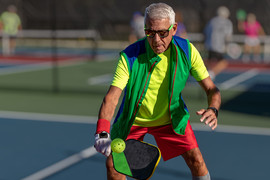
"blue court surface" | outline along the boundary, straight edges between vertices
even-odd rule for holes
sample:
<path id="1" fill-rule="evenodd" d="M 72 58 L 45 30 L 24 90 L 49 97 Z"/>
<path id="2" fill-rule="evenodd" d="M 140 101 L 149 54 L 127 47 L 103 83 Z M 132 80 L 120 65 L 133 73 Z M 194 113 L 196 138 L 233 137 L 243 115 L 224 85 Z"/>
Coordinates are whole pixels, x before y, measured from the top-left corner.
<path id="1" fill-rule="evenodd" d="M 75 122 L 61 122 L 58 117 L 51 116 L 48 121 L 46 115 L 38 120 L 22 118 L 1 118 L 0 121 L 0 171 L 0 179 L 10 180 L 23 179 L 73 180 L 76 179 L 84 180 L 95 179 L 106 179 L 105 156 L 96 153 L 92 146 L 94 145 L 94 139 L 95 125 L 91 122 L 85 122 L 75 123 L 77 118 L 73 117 Z M 270 150 L 269 139 L 270 141 L 270 130 L 261 128 L 245 129 L 221 126 L 215 131 L 211 131 L 199 124 L 193 124 L 196 136 L 200 147 L 212 177 L 215 180 L 236 180 L 243 179 L 247 180 L 262 179 L 268 179 L 268 164 L 270 157 L 268 154 Z M 182 158 L 180 157 L 165 162 L 161 160 L 152 178 L 155 180 L 161 180 L 168 179 L 172 180 L 181 179 L 186 180 L 191 179 L 190 172 Z M 146 136 L 145 141 L 154 144 L 152 136 Z"/>

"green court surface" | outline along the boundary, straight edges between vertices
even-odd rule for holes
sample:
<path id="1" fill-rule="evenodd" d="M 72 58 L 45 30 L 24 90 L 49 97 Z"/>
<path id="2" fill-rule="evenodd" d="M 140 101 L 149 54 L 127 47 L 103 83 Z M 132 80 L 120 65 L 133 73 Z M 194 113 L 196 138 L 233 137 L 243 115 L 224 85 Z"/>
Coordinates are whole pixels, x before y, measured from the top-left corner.
<path id="1" fill-rule="evenodd" d="M 76 62 L 64 63 L 59 66 L 57 70 L 58 76 L 57 84 L 58 92 L 54 92 L 53 77 L 52 68 L 41 64 L 31 69 L 26 69 L 20 72 L 11 68 L 10 73 L 0 75 L 0 110 L 60 114 L 65 114 L 87 116 L 97 116 L 99 107 L 112 79 L 114 70 L 117 64 L 117 60 L 97 61 L 87 61 L 83 60 Z M 230 89 L 224 90 L 221 89 L 222 99 L 222 106 L 220 111 L 219 124 L 261 127 L 270 127 L 270 115 L 267 110 L 269 106 L 266 100 L 269 95 L 269 91 L 264 91 L 262 87 L 258 87 L 256 92 L 248 88 L 255 86 L 258 81 L 255 77 L 249 79 Z M 199 86 L 190 81 L 184 90 L 182 95 L 191 113 L 191 121 L 197 122 L 195 112 L 200 109 L 207 107 L 207 102 L 206 97 Z M 243 73 L 242 71 L 229 71 L 219 75 L 216 80 L 217 87 L 225 81 Z M 265 87 L 269 87 L 270 82 L 270 74 L 262 72 L 256 76 L 262 76 L 266 80 L 264 83 Z M 246 88 L 236 88 L 244 85 L 246 85 Z"/>

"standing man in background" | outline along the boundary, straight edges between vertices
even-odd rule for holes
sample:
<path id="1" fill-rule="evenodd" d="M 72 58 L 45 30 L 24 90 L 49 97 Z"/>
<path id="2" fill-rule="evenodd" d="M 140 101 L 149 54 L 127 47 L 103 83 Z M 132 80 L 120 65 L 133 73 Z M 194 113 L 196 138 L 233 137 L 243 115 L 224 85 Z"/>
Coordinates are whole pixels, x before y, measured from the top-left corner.
<path id="1" fill-rule="evenodd" d="M 145 37 L 144 28 L 144 17 L 140 12 L 136 11 L 137 12 L 134 12 L 130 25 L 131 25 L 131 34 L 129 36 L 129 42 L 132 43 L 133 43 L 142 38 Z"/>
<path id="2" fill-rule="evenodd" d="M 233 27 L 232 22 L 228 19 L 230 14 L 229 10 L 226 6 L 222 6 L 217 9 L 217 16 L 211 19 L 207 25 L 206 24 L 205 33 L 205 45 L 208 51 L 209 55 L 208 59 L 206 62 L 206 66 L 210 69 L 209 71 L 210 77 L 214 80 L 216 75 L 223 71 L 228 65 L 228 64 L 227 60 L 223 57 L 226 51 L 226 41 L 229 39 L 233 32 Z"/>
<path id="3" fill-rule="evenodd" d="M 186 39 L 188 38 L 187 33 L 186 27 L 185 27 L 183 19 L 183 15 L 182 15 L 181 11 L 177 10 L 179 11 L 176 11 L 176 19 L 175 17 L 177 24 L 177 30 L 175 35 L 180 37 Z"/>
<path id="4" fill-rule="evenodd" d="M 217 117 L 221 102 L 221 97 L 218 89 L 210 78 L 202 59 L 196 48 L 188 40 L 175 36 L 177 28 L 177 22 L 175 22 L 175 12 L 171 7 L 164 3 L 154 3 L 147 7 L 145 11 L 144 21 L 145 25 L 144 29 L 146 37 L 132 44 L 121 52 L 118 65 L 115 74 L 114 79 L 104 99 L 100 109 L 95 137 L 95 147 L 97 151 L 108 157 L 106 162 L 107 172 L 107 176 L 109 180 L 126 180 L 125 176 L 115 171 L 112 160 L 111 151 L 111 139 L 120 138 L 125 140 L 130 139 L 143 140 L 146 133 L 153 135 L 165 161 L 177 157 L 181 155 L 190 169 L 192 174 L 193 180 L 210 180 L 210 176 L 189 121 L 190 115 L 181 93 L 190 74 L 196 79 L 206 93 L 208 100 L 208 107 L 201 109 L 196 112 L 200 117 L 199 120 L 214 130 L 217 126 Z M 125 94 L 122 103 L 111 130 L 110 129 L 112 119 L 117 105 L 122 92 Z"/>
<path id="5" fill-rule="evenodd" d="M 3 55 L 10 55 L 14 53 L 16 45 L 16 38 L 18 31 L 22 29 L 21 21 L 19 16 L 17 14 L 17 8 L 13 5 L 9 5 L 7 9 L 7 11 L 3 12 L 0 17 L 0 27 L 2 31 L 2 41 Z"/>

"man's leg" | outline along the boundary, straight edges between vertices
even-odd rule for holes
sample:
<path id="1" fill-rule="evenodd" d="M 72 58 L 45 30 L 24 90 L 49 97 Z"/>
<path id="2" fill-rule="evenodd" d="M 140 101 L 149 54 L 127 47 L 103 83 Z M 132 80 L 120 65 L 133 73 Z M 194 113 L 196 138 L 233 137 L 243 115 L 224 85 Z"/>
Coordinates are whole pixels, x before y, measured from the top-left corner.
<path id="1" fill-rule="evenodd" d="M 227 60 L 223 59 L 219 61 L 218 61 L 216 65 L 211 69 L 214 73 L 216 77 L 218 74 L 219 74 L 228 67 L 229 64 Z"/>
<path id="2" fill-rule="evenodd" d="M 204 180 L 210 180 L 210 176 L 207 168 L 201 153 L 199 149 L 200 148 L 194 148 L 184 153 L 182 156 L 184 159 L 186 163 L 190 169 L 193 177 L 193 179 Z"/>
<path id="3" fill-rule="evenodd" d="M 10 54 L 14 54 L 15 52 L 16 43 L 16 39 L 12 37 L 10 37 Z"/>
<path id="4" fill-rule="evenodd" d="M 126 176 L 117 172 L 114 168 L 113 165 L 112 155 L 111 155 L 107 158 L 106 162 L 107 174 L 107 179 L 110 180 L 126 180 Z"/>

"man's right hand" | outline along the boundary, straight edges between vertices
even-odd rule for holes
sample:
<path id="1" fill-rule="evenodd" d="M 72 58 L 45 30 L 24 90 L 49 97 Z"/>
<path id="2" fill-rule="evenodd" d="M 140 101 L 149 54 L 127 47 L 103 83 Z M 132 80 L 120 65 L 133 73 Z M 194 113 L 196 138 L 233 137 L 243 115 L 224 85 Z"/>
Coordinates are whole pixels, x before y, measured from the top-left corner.
<path id="1" fill-rule="evenodd" d="M 110 134 L 104 131 L 100 133 L 95 135 L 95 144 L 94 146 L 98 152 L 103 154 L 104 155 L 108 157 L 111 153 L 111 143 Z"/>

